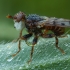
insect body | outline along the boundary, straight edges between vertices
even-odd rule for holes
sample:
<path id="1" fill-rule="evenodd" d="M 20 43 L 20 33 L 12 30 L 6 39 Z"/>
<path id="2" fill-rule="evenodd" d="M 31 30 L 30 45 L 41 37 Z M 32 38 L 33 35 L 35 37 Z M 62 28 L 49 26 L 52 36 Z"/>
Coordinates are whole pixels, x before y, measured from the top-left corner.
<path id="1" fill-rule="evenodd" d="M 60 18 L 60 19 L 52 17 L 53 18 L 50 18 L 45 16 L 41 16 L 34 14 L 30 14 L 32 15 L 27 16 L 22 12 L 20 12 L 15 15 L 14 16 L 8 15 L 7 18 L 9 18 L 13 19 L 14 23 L 14 27 L 18 30 L 20 30 L 20 34 L 18 39 L 16 40 L 19 41 L 18 47 L 19 49 L 17 53 L 12 56 L 14 56 L 18 54 L 20 52 L 21 48 L 20 49 L 21 40 L 25 40 L 27 44 L 27 39 L 31 37 L 33 34 L 34 36 L 34 38 L 31 46 L 32 46 L 30 58 L 29 63 L 32 59 L 33 53 L 35 44 L 37 43 L 39 35 L 40 36 L 44 38 L 48 38 L 55 37 L 55 44 L 56 48 L 57 48 L 64 54 L 65 53 L 63 49 L 61 49 L 58 45 L 58 38 L 56 37 L 63 35 L 65 31 L 65 27 L 70 27 L 70 20 Z M 28 32 L 28 34 L 27 34 L 23 36 L 22 37 L 22 32 L 24 28 L 26 28 Z M 51 31 L 55 34 L 49 34 L 46 32 Z"/>

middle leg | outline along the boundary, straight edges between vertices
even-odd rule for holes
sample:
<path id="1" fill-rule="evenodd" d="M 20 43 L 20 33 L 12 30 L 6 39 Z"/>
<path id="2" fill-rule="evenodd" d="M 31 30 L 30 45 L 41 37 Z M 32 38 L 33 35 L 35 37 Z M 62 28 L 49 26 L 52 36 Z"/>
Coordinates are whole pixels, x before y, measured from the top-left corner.
<path id="1" fill-rule="evenodd" d="M 34 37 L 32 45 L 31 48 L 32 46 L 30 57 L 30 61 L 29 59 L 28 63 L 32 61 L 33 51 L 34 51 L 34 47 L 37 42 L 38 38 L 38 36 L 35 36 L 35 39 Z"/>

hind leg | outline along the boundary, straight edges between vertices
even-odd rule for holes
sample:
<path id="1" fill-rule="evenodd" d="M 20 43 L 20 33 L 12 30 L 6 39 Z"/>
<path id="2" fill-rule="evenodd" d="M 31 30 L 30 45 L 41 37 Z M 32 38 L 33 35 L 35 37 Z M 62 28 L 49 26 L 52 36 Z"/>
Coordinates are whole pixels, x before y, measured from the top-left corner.
<path id="1" fill-rule="evenodd" d="M 55 44 L 56 48 L 60 50 L 62 53 L 63 54 L 65 54 L 64 50 L 59 47 L 58 44 L 58 39 L 56 35 L 55 37 Z"/>
<path id="2" fill-rule="evenodd" d="M 55 35 L 50 33 L 51 34 L 42 34 L 41 36 L 44 38 L 50 38 L 55 37 Z"/>
<path id="3" fill-rule="evenodd" d="M 57 36 L 60 38 L 69 37 L 66 35 L 60 35 L 62 36 Z"/>
<path id="4" fill-rule="evenodd" d="M 54 34 L 49 34 L 43 35 L 42 33 L 42 37 L 45 38 L 50 38 L 55 37 L 55 44 L 56 48 L 60 50 L 62 53 L 63 54 L 65 54 L 64 50 L 58 46 L 58 39 L 56 35 Z"/>

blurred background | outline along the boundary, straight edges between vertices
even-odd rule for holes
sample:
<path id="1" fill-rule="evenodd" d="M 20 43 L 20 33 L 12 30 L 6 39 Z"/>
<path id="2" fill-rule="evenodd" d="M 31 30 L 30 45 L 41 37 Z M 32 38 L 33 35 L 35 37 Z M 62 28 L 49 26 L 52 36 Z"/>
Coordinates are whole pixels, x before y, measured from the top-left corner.
<path id="1" fill-rule="evenodd" d="M 14 24 L 12 20 L 11 19 L 7 19 L 6 17 L 8 14 L 13 15 L 18 12 L 21 11 L 27 14 L 28 15 L 29 14 L 33 14 L 31 13 L 37 14 L 43 16 L 53 17 L 62 18 L 70 19 L 70 0 L 0 0 L 0 41 L 7 41 L 5 42 L 12 41 L 14 39 L 18 38 L 19 32 L 18 30 L 17 32 L 13 25 Z M 25 34 L 25 32 L 22 33 Z"/>

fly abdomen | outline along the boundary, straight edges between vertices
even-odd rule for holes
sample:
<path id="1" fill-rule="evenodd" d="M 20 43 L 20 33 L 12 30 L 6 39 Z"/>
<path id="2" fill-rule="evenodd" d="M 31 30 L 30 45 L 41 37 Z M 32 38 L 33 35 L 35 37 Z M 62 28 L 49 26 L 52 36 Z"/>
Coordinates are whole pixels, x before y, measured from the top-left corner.
<path id="1" fill-rule="evenodd" d="M 54 27 L 54 29 L 52 30 L 56 36 L 60 36 L 60 35 L 64 34 L 65 30 L 65 28 L 63 27 Z"/>
<path id="2" fill-rule="evenodd" d="M 60 35 L 64 34 L 65 30 L 65 28 L 63 27 L 52 26 L 48 26 L 47 29 L 47 30 L 51 30 L 56 36 L 60 36 Z"/>

